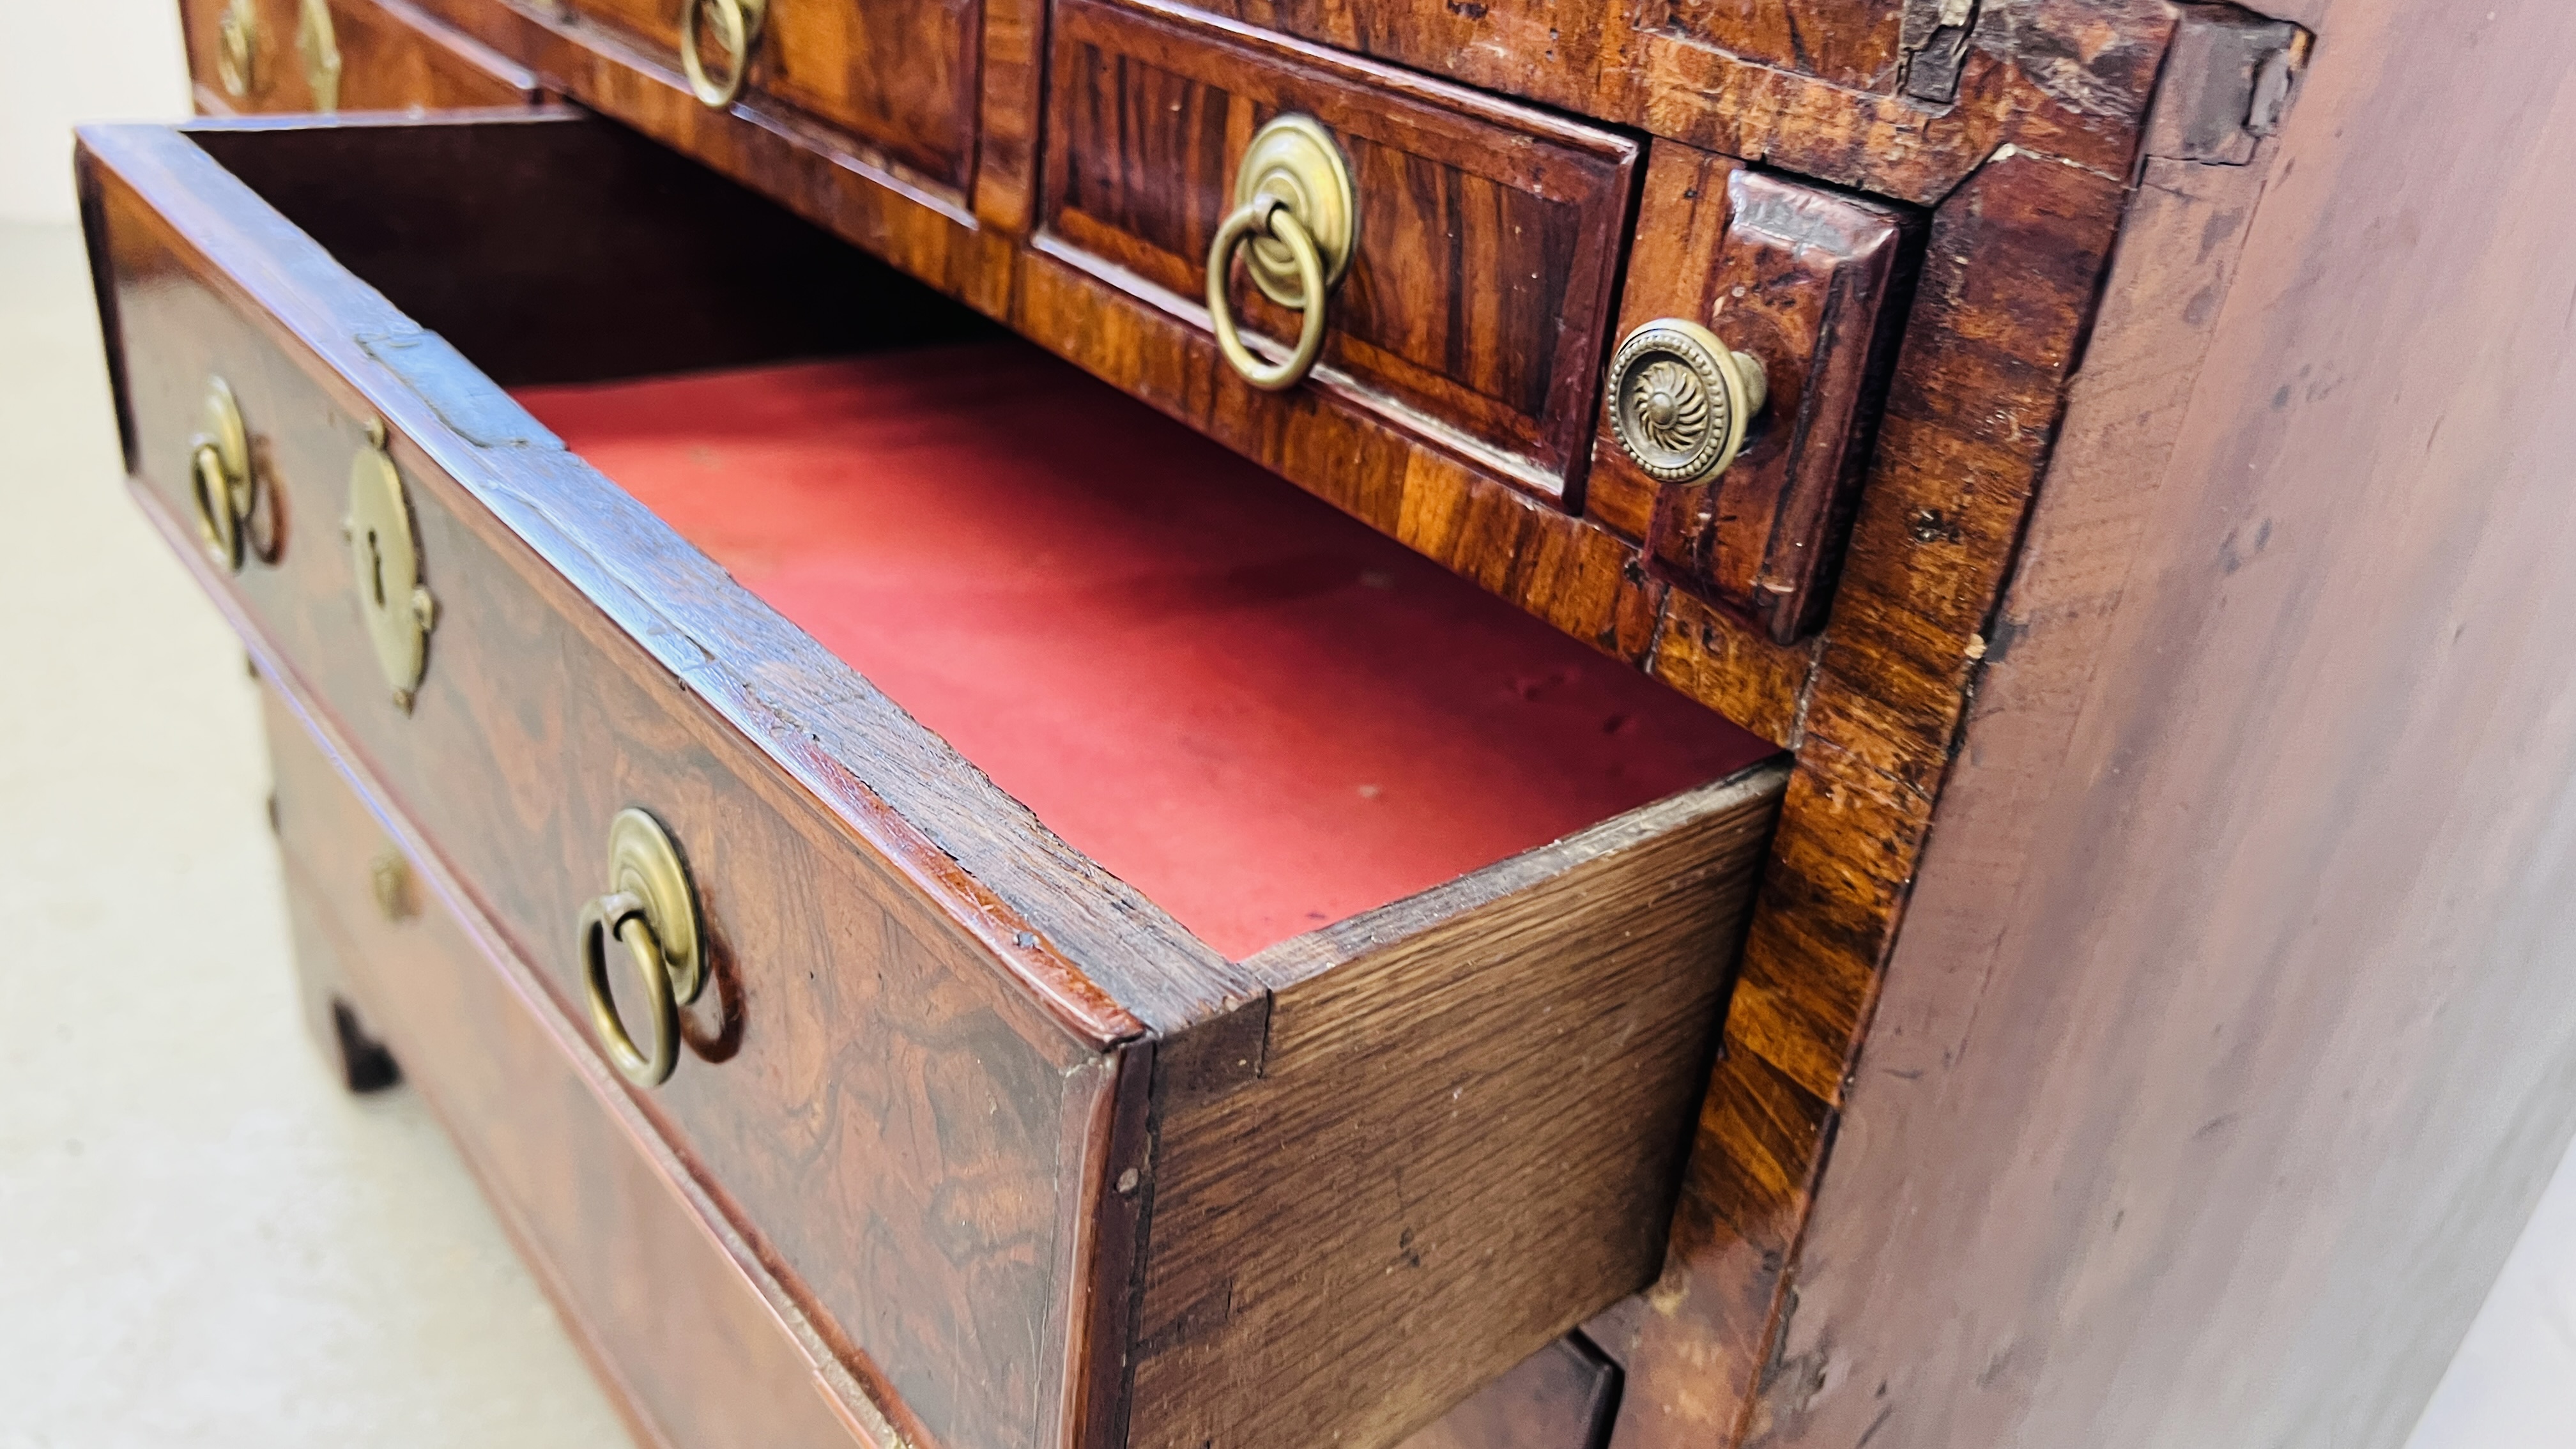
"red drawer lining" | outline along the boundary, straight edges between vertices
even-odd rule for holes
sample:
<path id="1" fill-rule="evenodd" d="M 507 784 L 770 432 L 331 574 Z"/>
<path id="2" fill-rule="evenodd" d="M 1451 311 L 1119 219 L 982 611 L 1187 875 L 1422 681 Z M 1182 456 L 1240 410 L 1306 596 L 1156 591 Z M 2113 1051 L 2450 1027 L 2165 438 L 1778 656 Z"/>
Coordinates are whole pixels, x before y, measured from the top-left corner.
<path id="1" fill-rule="evenodd" d="M 1771 745 L 1561 634 L 1198 435 L 1023 343 L 1002 341 L 743 371 L 519 392 L 533 414 L 757 594 L 876 684 L 1062 835 L 1231 958 L 1418 891 L 1775 753 Z"/>

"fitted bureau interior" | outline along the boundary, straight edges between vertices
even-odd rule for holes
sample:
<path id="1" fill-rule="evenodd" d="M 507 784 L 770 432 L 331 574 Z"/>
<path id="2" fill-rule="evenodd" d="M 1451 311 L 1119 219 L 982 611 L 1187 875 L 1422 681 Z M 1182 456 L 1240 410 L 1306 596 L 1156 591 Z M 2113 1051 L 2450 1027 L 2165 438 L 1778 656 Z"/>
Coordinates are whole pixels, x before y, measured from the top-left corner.
<path id="1" fill-rule="evenodd" d="M 373 206 L 297 204 L 320 165 L 288 177 L 277 146 L 243 147 L 231 161 L 356 272 L 506 386 L 547 428 L 960 752 L 1065 840 L 1154 901 L 1220 953 L 1236 959 L 1427 889 L 1766 758 L 1775 747 L 1528 615 L 1207 439 L 712 177 L 589 126 L 575 136 L 618 161 L 581 225 L 548 227 L 547 285 L 513 294 L 509 257 L 422 268 L 411 218 Z M 734 267 L 700 265 L 686 230 L 603 228 L 620 205 L 719 221 L 733 236 Z M 449 219 L 441 230 L 471 248 L 488 230 Z M 567 273 L 562 257 L 595 246 L 595 265 Z M 263 136 L 321 146 L 332 131 Z"/>

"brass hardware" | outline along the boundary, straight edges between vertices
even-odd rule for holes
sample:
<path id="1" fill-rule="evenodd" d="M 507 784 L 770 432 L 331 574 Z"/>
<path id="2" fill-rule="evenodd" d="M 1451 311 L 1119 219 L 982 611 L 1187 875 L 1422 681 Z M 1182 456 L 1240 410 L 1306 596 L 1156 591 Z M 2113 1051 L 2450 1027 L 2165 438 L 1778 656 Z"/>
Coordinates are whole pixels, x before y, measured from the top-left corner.
<path id="1" fill-rule="evenodd" d="M 342 529 L 350 545 L 356 594 L 376 654 L 398 707 L 408 713 L 425 670 L 427 639 L 436 621 L 436 601 L 421 581 L 421 557 L 398 470 L 386 450 L 383 424 L 371 420 L 367 426 L 368 442 L 358 450 L 351 465 L 348 514 Z"/>
<path id="2" fill-rule="evenodd" d="M 248 98 L 257 84 L 258 17 L 254 0 L 230 0 L 217 22 L 216 71 L 219 82 L 226 93 L 236 98 Z"/>
<path id="3" fill-rule="evenodd" d="M 1221 354 L 1247 381 L 1264 390 L 1284 390 L 1306 377 L 1320 355 L 1328 297 L 1347 272 L 1357 248 L 1358 201 L 1347 163 L 1328 131 L 1310 116 L 1282 115 L 1256 132 L 1237 170 L 1234 189 L 1235 209 L 1224 219 L 1211 245 L 1207 271 L 1207 304 Z M 1285 363 L 1263 363 L 1245 346 L 1227 294 L 1232 261 L 1239 247 L 1254 285 L 1275 303 L 1302 312 L 1298 340 Z"/>
<path id="4" fill-rule="evenodd" d="M 415 914 L 410 883 L 411 875 L 408 863 L 398 851 L 388 846 L 370 862 L 370 879 L 371 893 L 381 915 L 387 922 L 401 922 Z"/>
<path id="5" fill-rule="evenodd" d="M 327 113 L 338 110 L 342 62 L 328 0 L 301 0 L 297 33 L 297 47 L 310 94 L 313 111 Z"/>
<path id="6" fill-rule="evenodd" d="M 1645 323 L 1630 333 L 1615 353 L 1610 370 L 1609 404 L 1614 434 L 1625 451 L 1648 476 L 1667 483 L 1699 482 L 1723 472 L 1741 452 L 1751 421 L 1767 399 L 1767 373 L 1753 354 L 1731 350 L 1706 328 L 1685 319 L 1667 318 Z"/>
<path id="7" fill-rule="evenodd" d="M 214 560 L 228 571 L 238 572 L 244 560 L 247 531 L 255 496 L 248 434 L 235 398 L 224 378 L 210 377 L 203 415 L 204 430 L 190 440 L 190 486 L 201 538 Z"/>
<path id="8" fill-rule="evenodd" d="M 595 1029 L 620 1073 L 638 1086 L 653 1087 L 668 1079 L 676 1064 L 679 1040 L 677 1010 L 699 996 L 707 981 L 705 940 L 693 886 L 670 836 L 650 813 L 630 807 L 615 817 L 610 832 L 609 891 L 583 905 L 578 927 L 590 1015 Z M 641 980 L 652 1021 L 649 1049 L 638 1047 L 619 1014 L 609 985 L 607 941 L 612 936 L 625 946 Z"/>
<path id="9" fill-rule="evenodd" d="M 682 0 L 679 22 L 679 48 L 684 71 L 697 100 L 716 110 L 728 109 L 738 99 L 744 87 L 753 52 L 763 34 L 769 0 Z M 702 59 L 699 35 L 702 17 L 711 24 L 719 50 L 729 57 L 729 68 L 720 79 L 711 76 Z"/>

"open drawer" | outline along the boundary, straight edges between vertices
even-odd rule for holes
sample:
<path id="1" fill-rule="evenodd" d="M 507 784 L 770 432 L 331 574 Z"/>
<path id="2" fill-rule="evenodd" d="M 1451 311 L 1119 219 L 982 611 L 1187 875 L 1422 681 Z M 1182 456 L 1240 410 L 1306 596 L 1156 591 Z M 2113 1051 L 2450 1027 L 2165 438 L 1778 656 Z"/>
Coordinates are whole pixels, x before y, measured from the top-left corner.
<path id="1" fill-rule="evenodd" d="M 579 114 L 226 123 L 85 131 L 79 170 L 134 487 L 264 664 L 567 1014 L 591 1021 L 641 1113 L 901 1437 L 937 1446 L 1390 1444 L 1654 1275 L 1737 939 L 1784 775 L 1770 747 L 686 162 Z"/>

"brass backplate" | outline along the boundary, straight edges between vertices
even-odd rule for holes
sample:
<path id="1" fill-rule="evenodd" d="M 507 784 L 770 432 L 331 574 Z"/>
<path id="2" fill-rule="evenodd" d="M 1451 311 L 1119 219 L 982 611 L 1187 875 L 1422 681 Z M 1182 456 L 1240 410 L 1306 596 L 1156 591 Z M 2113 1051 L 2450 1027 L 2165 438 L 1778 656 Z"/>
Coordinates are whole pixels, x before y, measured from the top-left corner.
<path id="1" fill-rule="evenodd" d="M 702 921 L 691 878 L 672 838 L 655 817 L 640 808 L 627 808 L 613 820 L 609 837 L 609 893 L 626 892 L 645 902 L 645 915 L 666 964 L 675 1001 L 684 1006 L 697 998 L 706 983 L 706 952 Z"/>
<path id="2" fill-rule="evenodd" d="M 398 707 L 408 711 L 425 671 L 427 642 L 436 619 L 436 604 L 421 578 L 422 560 L 399 472 L 383 445 L 381 427 L 371 424 L 369 441 L 358 449 L 350 467 L 348 514 L 343 528 L 350 546 L 356 596 L 379 662 Z"/>
<path id="3" fill-rule="evenodd" d="M 1358 243 L 1358 204 L 1349 166 L 1329 131 L 1312 117 L 1293 113 L 1274 118 L 1255 133 L 1236 172 L 1234 204 L 1239 208 L 1265 193 L 1279 197 L 1312 238 L 1323 259 L 1327 291 L 1338 285 L 1347 272 Z M 1263 234 L 1252 239 L 1245 251 L 1247 270 L 1258 289 L 1273 302 L 1293 310 L 1305 306 L 1295 261 L 1287 244 Z"/>

